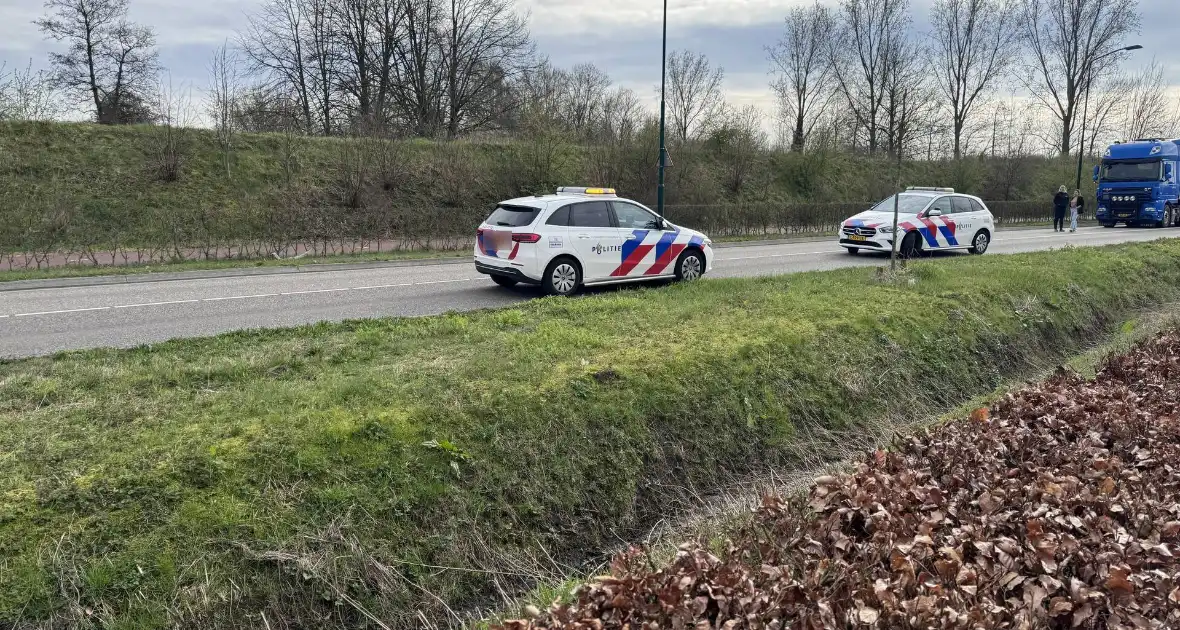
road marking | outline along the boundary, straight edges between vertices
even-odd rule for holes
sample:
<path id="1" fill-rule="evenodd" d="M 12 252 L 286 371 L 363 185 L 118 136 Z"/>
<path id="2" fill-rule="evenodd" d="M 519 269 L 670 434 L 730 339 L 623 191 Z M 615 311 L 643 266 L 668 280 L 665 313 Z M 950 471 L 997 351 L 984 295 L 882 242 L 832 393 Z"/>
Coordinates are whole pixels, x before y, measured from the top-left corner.
<path id="1" fill-rule="evenodd" d="M 101 307 L 96 307 L 58 310 L 54 311 L 33 312 L 29 313 L 19 313 L 14 315 L 14 317 L 26 317 L 44 315 L 58 314 L 82 312 L 108 310 L 113 307 L 108 306 Z"/>
<path id="2" fill-rule="evenodd" d="M 337 292 L 370 290 L 449 283 L 468 282 L 475 280 L 473 277 L 458 279 L 387 284 L 312 290 L 294 291 L 289 292 L 215 297 L 196 299 L 138 303 L 96 307 L 35 312 L 0 315 L 0 319 L 12 317 L 26 317 L 119 309 L 127 309 L 169 305 L 214 302 L 232 300 L 254 299 L 270 297 L 305 295 L 311 294 Z"/>
<path id="3" fill-rule="evenodd" d="M 230 300 L 249 299 L 272 297 L 280 296 L 278 293 L 271 293 L 267 294 L 244 295 L 232 296 L 224 296 L 200 299 L 203 302 L 209 302 Z"/>
<path id="4" fill-rule="evenodd" d="M 201 301 L 197 299 L 191 299 L 189 300 L 181 300 L 157 302 L 143 303 L 119 305 L 112 307 L 115 309 L 137 308 L 141 307 L 165 305 L 175 304 L 194 303 Z"/>

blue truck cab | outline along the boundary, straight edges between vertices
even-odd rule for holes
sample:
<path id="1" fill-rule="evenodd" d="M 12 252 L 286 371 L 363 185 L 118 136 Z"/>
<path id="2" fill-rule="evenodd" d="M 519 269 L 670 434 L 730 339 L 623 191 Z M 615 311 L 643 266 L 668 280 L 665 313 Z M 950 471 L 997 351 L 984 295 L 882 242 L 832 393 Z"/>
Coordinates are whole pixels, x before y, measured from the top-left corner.
<path id="1" fill-rule="evenodd" d="M 1157 227 L 1180 226 L 1180 187 L 1177 180 L 1180 169 L 1180 140 L 1146 139 L 1114 144 L 1106 149 L 1100 164 L 1094 167 L 1093 177 L 1097 185 L 1096 220 L 1106 228 L 1123 222 L 1129 226 L 1146 225 Z"/>

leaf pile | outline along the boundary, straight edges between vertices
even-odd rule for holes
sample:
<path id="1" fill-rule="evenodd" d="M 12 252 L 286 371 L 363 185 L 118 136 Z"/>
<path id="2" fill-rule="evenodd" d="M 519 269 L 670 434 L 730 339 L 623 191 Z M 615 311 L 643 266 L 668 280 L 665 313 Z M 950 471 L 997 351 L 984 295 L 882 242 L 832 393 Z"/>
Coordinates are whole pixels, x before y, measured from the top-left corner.
<path id="1" fill-rule="evenodd" d="M 545 613 L 529 608 L 530 618 L 505 622 L 501 630 L 549 629 L 658 628 L 1180 628 L 1180 420 L 1180 333 L 1169 333 L 1109 360 L 1092 382 L 1064 370 L 1046 382 L 1007 396 L 993 407 L 865 456 L 849 475 L 819 477 L 807 497 L 765 499 L 752 522 L 718 557 L 696 542 L 682 546 L 670 566 L 655 568 L 646 553 L 634 548 L 613 560 L 612 573 L 577 588 L 570 603 L 556 603 Z"/>

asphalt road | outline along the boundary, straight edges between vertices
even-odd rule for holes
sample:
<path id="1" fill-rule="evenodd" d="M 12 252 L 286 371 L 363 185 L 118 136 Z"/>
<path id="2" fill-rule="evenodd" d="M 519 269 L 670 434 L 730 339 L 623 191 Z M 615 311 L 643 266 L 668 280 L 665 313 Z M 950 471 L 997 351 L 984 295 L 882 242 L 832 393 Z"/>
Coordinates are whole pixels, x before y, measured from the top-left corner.
<path id="1" fill-rule="evenodd" d="M 206 336 L 239 329 L 283 327 L 317 322 L 385 316 L 419 316 L 508 305 L 541 296 L 540 290 L 528 286 L 506 291 L 475 271 L 469 259 L 441 264 L 376 264 L 298 272 L 283 269 L 253 270 L 244 276 L 217 272 L 0 283 L 0 357 L 11 358 L 98 347 L 130 347 L 182 337 Z M 712 277 L 758 276 L 842 267 L 881 265 L 883 255 L 850 256 L 830 240 L 726 247 L 719 248 Z M 1065 245 L 1090 246 L 1180 236 L 1180 230 L 1162 229 L 1082 228 L 1075 234 L 1056 234 L 1047 228 L 998 232 L 987 255 L 1036 251 Z"/>

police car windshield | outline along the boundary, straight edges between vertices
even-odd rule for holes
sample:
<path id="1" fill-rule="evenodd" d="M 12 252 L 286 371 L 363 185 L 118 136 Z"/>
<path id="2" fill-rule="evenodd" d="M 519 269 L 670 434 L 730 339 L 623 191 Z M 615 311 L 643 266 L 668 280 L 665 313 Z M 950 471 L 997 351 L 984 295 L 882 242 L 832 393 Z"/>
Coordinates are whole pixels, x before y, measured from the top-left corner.
<path id="1" fill-rule="evenodd" d="M 1102 168 L 1101 179 L 1105 181 L 1162 181 L 1162 175 L 1161 160 L 1142 162 L 1104 162 Z"/>
<path id="2" fill-rule="evenodd" d="M 898 197 L 898 214 L 915 215 L 927 206 L 933 197 L 928 195 L 901 193 Z M 874 212 L 878 212 L 893 213 L 894 201 L 892 196 L 880 202 L 869 211 Z"/>
<path id="3" fill-rule="evenodd" d="M 521 227 L 531 224 L 535 219 L 541 209 L 526 206 L 504 205 L 499 205 L 486 220 L 486 223 L 497 226 L 508 227 Z"/>

